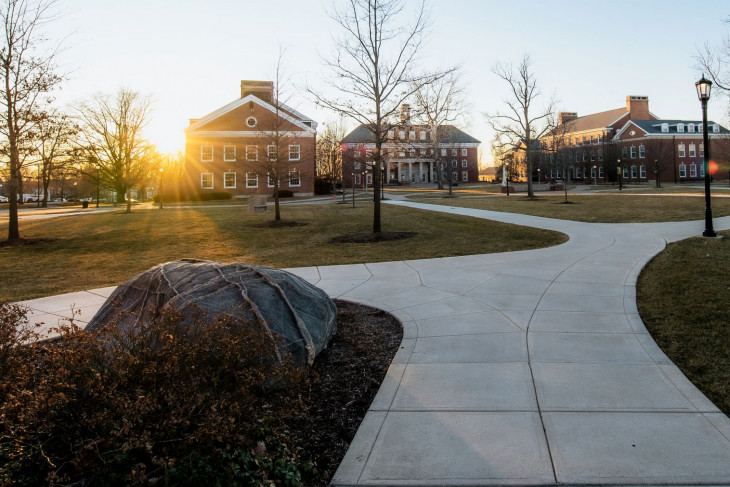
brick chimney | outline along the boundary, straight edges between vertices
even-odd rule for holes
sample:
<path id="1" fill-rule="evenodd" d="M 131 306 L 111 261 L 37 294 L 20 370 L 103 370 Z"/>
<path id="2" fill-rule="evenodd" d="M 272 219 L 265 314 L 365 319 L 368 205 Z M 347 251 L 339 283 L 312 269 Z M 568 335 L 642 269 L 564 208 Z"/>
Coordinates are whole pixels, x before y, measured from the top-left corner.
<path id="1" fill-rule="evenodd" d="M 626 96 L 626 108 L 629 113 L 629 118 L 633 120 L 649 120 L 650 118 L 648 96 Z"/>
<path id="2" fill-rule="evenodd" d="M 251 94 L 268 103 L 272 103 L 274 86 L 272 81 L 241 80 L 241 99 Z"/>
<path id="3" fill-rule="evenodd" d="M 409 124 L 410 122 L 410 105 L 405 103 L 401 105 L 400 112 L 400 120 L 402 124 Z"/>
<path id="4" fill-rule="evenodd" d="M 578 118 L 578 116 L 577 112 L 559 112 L 559 124 L 561 125 L 570 121 Z"/>

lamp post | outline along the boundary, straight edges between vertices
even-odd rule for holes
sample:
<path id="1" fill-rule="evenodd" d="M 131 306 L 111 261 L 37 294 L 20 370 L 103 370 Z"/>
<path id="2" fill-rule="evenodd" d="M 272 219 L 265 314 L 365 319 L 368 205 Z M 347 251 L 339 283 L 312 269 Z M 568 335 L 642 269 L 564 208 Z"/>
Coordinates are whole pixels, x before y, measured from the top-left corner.
<path id="1" fill-rule="evenodd" d="M 352 182 L 352 207 L 355 208 L 355 182 L 354 178 L 355 174 L 353 171 L 351 180 Z M 344 198 L 344 186 L 343 188 L 343 200 Z"/>
<path id="2" fill-rule="evenodd" d="M 622 175 L 621 158 L 617 159 L 617 168 L 619 183 L 619 190 L 622 190 Z"/>
<path id="3" fill-rule="evenodd" d="M 100 174 L 99 167 L 97 164 L 96 171 L 96 208 L 99 208 L 99 204 L 100 186 Z"/>
<path id="4" fill-rule="evenodd" d="M 36 195 L 37 207 L 40 207 L 40 188 L 41 170 L 41 166 L 39 162 L 37 165 L 37 193 Z"/>
<path id="5" fill-rule="evenodd" d="M 598 172 L 597 165 L 595 165 L 594 164 L 593 169 L 594 188 L 595 189 L 597 189 L 597 182 Z"/>
<path id="6" fill-rule="evenodd" d="M 163 209 L 163 171 L 164 171 L 162 167 L 161 166 L 159 170 L 160 172 L 159 195 L 160 203 L 160 209 Z"/>
<path id="7" fill-rule="evenodd" d="M 703 233 L 703 237 L 716 237 L 713 227 L 710 191 L 710 177 L 709 170 L 710 150 L 707 117 L 707 103 L 710 97 L 711 88 L 712 82 L 705 79 L 703 74 L 701 79 L 696 82 L 696 87 L 698 96 L 701 102 L 702 109 L 703 123 L 704 160 L 705 205 L 705 229 Z"/>
<path id="8" fill-rule="evenodd" d="M 538 178 L 538 184 L 542 183 L 541 182 L 541 168 L 537 168 Z"/>

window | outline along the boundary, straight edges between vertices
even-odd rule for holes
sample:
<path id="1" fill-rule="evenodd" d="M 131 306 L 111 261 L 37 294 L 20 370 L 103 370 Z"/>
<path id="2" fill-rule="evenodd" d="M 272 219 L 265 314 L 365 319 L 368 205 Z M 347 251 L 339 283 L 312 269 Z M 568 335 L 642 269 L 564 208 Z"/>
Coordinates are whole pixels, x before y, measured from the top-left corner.
<path id="1" fill-rule="evenodd" d="M 599 134 L 597 137 L 597 143 L 602 143 L 602 134 Z"/>
<path id="2" fill-rule="evenodd" d="M 585 166 L 583 169 L 583 176 L 584 180 L 586 178 L 588 173 L 587 174 L 587 169 Z"/>
<path id="3" fill-rule="evenodd" d="M 684 132 L 684 124 L 682 123 L 678 123 L 677 126 L 677 132 L 682 133 Z"/>
<path id="4" fill-rule="evenodd" d="M 415 148 L 411 148 L 409 152 L 409 156 L 412 157 L 416 157 L 416 152 Z"/>
<path id="5" fill-rule="evenodd" d="M 354 157 L 356 158 L 360 158 L 361 156 L 361 152 L 359 150 L 355 149 L 354 152 Z"/>
<path id="6" fill-rule="evenodd" d="M 632 167 L 631 165 L 631 178 L 634 179 L 637 177 L 637 168 L 634 164 Z"/>
<path id="7" fill-rule="evenodd" d="M 399 138 L 402 140 L 406 139 L 405 138 L 405 131 L 401 130 L 399 132 Z"/>
<path id="8" fill-rule="evenodd" d="M 441 149 L 441 156 L 446 156 L 447 154 L 447 150 L 445 149 Z"/>
<path id="9" fill-rule="evenodd" d="M 702 124 L 698 124 L 698 131 L 699 133 L 703 133 L 703 126 Z"/>
<path id="10" fill-rule="evenodd" d="M 273 188 L 275 185 L 275 181 L 274 174 L 273 172 L 269 172 L 267 175 L 267 185 L 269 188 Z"/>
<path id="11" fill-rule="evenodd" d="M 247 126 L 252 128 L 256 126 L 257 125 L 257 121 L 255 117 L 252 116 L 247 118 L 246 123 Z"/>
<path id="12" fill-rule="evenodd" d="M 232 145 L 228 145 L 230 146 L 224 146 L 224 161 L 230 162 L 236 160 L 236 147 Z"/>
<path id="13" fill-rule="evenodd" d="M 633 146 L 633 144 L 630 148 L 630 155 L 631 159 L 636 159 L 637 152 L 636 151 L 636 146 Z"/>
<path id="14" fill-rule="evenodd" d="M 462 148 L 461 150 L 461 154 L 464 158 L 465 157 L 468 155 L 468 149 L 466 148 Z"/>
<path id="15" fill-rule="evenodd" d="M 622 169 L 622 177 L 626 179 L 627 179 L 629 174 L 629 170 L 627 166 L 626 168 L 625 165 Z"/>
<path id="16" fill-rule="evenodd" d="M 453 171 L 451 176 L 451 180 L 454 181 L 458 180 L 457 179 L 457 172 L 455 171 Z"/>
<path id="17" fill-rule="evenodd" d="M 201 162 L 209 162 L 213 161 L 213 146 L 209 145 L 204 145 L 202 146 L 201 147 Z"/>
<path id="18" fill-rule="evenodd" d="M 678 147 L 678 157 L 685 157 L 685 145 L 683 144 L 679 144 Z"/>
<path id="19" fill-rule="evenodd" d="M 462 159 L 462 167 L 465 168 L 468 166 L 468 162 L 465 158 L 463 161 Z"/>
<path id="20" fill-rule="evenodd" d="M 599 178 L 603 178 L 604 176 L 604 169 L 601 165 L 599 168 Z"/>
<path id="21" fill-rule="evenodd" d="M 644 159 L 645 157 L 645 147 L 642 143 L 639 147 L 639 157 L 640 159 Z"/>
<path id="22" fill-rule="evenodd" d="M 247 172 L 249 173 L 246 173 L 246 187 L 249 188 L 257 188 L 258 186 L 258 175 L 259 174 Z"/>
<path id="23" fill-rule="evenodd" d="M 704 178 L 705 174 L 704 165 L 703 163 L 697 165 L 700 167 L 700 177 Z"/>
<path id="24" fill-rule="evenodd" d="M 276 160 L 277 156 L 277 150 L 276 145 L 268 145 L 267 148 L 267 157 L 269 161 L 273 161 Z"/>
<path id="25" fill-rule="evenodd" d="M 697 177 L 696 165 L 694 164 L 690 164 L 690 177 L 694 178 Z"/>
<path id="26" fill-rule="evenodd" d="M 689 145 L 689 157 L 695 157 L 696 155 L 696 147 L 694 143 L 690 144 Z"/>
<path id="27" fill-rule="evenodd" d="M 716 124 L 713 124 L 712 129 L 713 133 L 720 133 L 720 126 Z"/>
<path id="28" fill-rule="evenodd" d="M 294 169 L 294 170 L 289 171 L 289 186 L 292 187 L 299 187 L 301 184 L 300 173 L 298 170 Z"/>
<path id="29" fill-rule="evenodd" d="M 586 151 L 583 151 L 582 156 L 582 161 L 585 162 L 587 161 L 587 155 Z"/>
<path id="30" fill-rule="evenodd" d="M 409 130 L 409 139 L 411 140 L 415 140 L 416 137 L 415 132 L 416 131 L 411 130 L 410 132 Z"/>
<path id="31" fill-rule="evenodd" d="M 420 136 L 420 140 L 426 140 L 426 131 L 421 130 L 419 136 Z"/>
<path id="32" fill-rule="evenodd" d="M 695 131 L 695 125 L 690 123 L 689 125 L 688 123 L 688 132 L 690 133 L 694 133 Z"/>
<path id="33" fill-rule="evenodd" d="M 699 153 L 700 157 L 704 158 L 704 145 L 702 142 L 699 146 Z"/>
<path id="34" fill-rule="evenodd" d="M 254 145 L 247 145 L 246 148 L 246 160 L 249 161 L 257 161 L 258 159 L 258 147 Z"/>
<path id="35" fill-rule="evenodd" d="M 452 147 L 451 154 L 452 156 L 456 156 L 458 153 L 457 149 L 453 148 Z"/>
<path id="36" fill-rule="evenodd" d="M 664 133 L 668 133 L 669 131 L 669 127 L 668 123 L 662 123 L 661 126 L 661 132 Z"/>
<path id="37" fill-rule="evenodd" d="M 213 189 L 214 185 L 213 184 L 213 173 L 201 173 L 201 188 L 206 189 Z"/>
<path id="38" fill-rule="evenodd" d="M 645 179 L 646 177 L 646 167 L 645 165 L 641 165 L 639 169 L 640 169 L 640 178 Z"/>
<path id="39" fill-rule="evenodd" d="M 592 149 L 590 152 L 590 161 L 593 162 L 595 161 L 595 153 Z"/>
<path id="40" fill-rule="evenodd" d="M 392 130 L 388 130 L 387 134 L 387 138 L 390 139 L 394 138 L 394 130 L 390 129 Z"/>
<path id="41" fill-rule="evenodd" d="M 357 160 L 354 164 L 354 169 L 356 170 L 360 170 L 361 168 L 361 163 L 358 161 Z"/>
<path id="42" fill-rule="evenodd" d="M 602 149 L 599 149 L 598 152 L 598 161 L 603 161 L 603 153 Z"/>
<path id="43" fill-rule="evenodd" d="M 296 161 L 300 160 L 300 145 L 289 145 L 289 160 L 292 161 Z"/>
<path id="44" fill-rule="evenodd" d="M 366 154 L 365 154 L 367 159 L 372 159 L 372 150 L 366 150 Z"/>
<path id="45" fill-rule="evenodd" d="M 462 174 L 462 180 L 463 182 L 467 182 L 468 180 L 468 173 L 467 171 L 463 171 Z"/>
<path id="46" fill-rule="evenodd" d="M 452 160 L 452 167 L 457 167 L 457 160 Z"/>
<path id="47" fill-rule="evenodd" d="M 686 178 L 686 164 L 683 163 L 679 165 L 679 177 L 682 178 Z"/>
<path id="48" fill-rule="evenodd" d="M 355 174 L 354 177 L 354 184 L 356 185 L 360 185 L 361 183 L 361 179 L 360 174 Z"/>
<path id="49" fill-rule="evenodd" d="M 622 158 L 624 159 L 628 158 L 628 149 L 627 147 L 623 147 L 622 150 Z"/>
<path id="50" fill-rule="evenodd" d="M 596 178 L 596 167 L 594 166 L 592 167 L 591 168 L 591 178 L 594 179 Z"/>
<path id="51" fill-rule="evenodd" d="M 401 151 L 403 150 L 399 151 L 398 155 L 400 156 L 398 157 L 405 157 L 405 153 L 406 155 L 405 151 Z"/>
<path id="52" fill-rule="evenodd" d="M 593 135 L 590 135 L 589 138 L 589 143 L 592 144 L 593 144 Z"/>
<path id="53" fill-rule="evenodd" d="M 237 188 L 236 187 L 236 173 L 234 172 L 225 172 L 224 175 L 224 188 L 229 189 Z"/>

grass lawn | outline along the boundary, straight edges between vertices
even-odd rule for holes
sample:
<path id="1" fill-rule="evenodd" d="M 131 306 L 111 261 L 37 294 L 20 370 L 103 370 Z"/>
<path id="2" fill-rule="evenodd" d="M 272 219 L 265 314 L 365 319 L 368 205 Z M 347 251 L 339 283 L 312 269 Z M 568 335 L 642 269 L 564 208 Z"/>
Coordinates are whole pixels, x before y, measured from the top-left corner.
<path id="1" fill-rule="evenodd" d="M 298 221 L 306 225 L 272 229 L 261 225 L 274 219 L 273 213 L 249 214 L 244 206 L 215 207 L 202 204 L 191 208 L 136 209 L 129 215 L 121 211 L 89 215 L 20 222 L 21 237 L 51 239 L 46 242 L 17 247 L 0 247 L 0 301 L 14 301 L 119 284 L 156 264 L 184 258 L 206 259 L 227 262 L 240 261 L 279 267 L 292 267 L 389 261 L 498 252 L 545 247 L 565 242 L 566 237 L 559 233 L 385 205 L 382 209 L 382 225 L 385 232 L 418 232 L 416 237 L 388 242 L 353 244 L 336 244 L 331 242 L 332 237 L 370 232 L 372 223 L 372 205 L 359 202 L 355 209 L 347 205 L 298 205 L 282 207 L 282 219 Z M 7 236 L 7 223 L 0 224 L 0 235 Z"/>
<path id="2" fill-rule="evenodd" d="M 702 192 L 694 196 L 678 195 L 674 193 L 651 195 L 618 194 L 612 193 L 580 194 L 568 194 L 569 204 L 564 204 L 564 195 L 560 193 L 547 195 L 539 193 L 534 200 L 528 199 L 523 192 L 508 197 L 503 195 L 474 197 L 460 196 L 444 199 L 443 194 L 423 195 L 413 196 L 411 200 L 420 202 L 524 214 L 545 217 L 586 222 L 617 223 L 638 223 L 672 221 L 702 220 L 704 216 L 704 198 Z M 713 216 L 717 217 L 730 215 L 730 197 L 712 197 Z"/>
<path id="3" fill-rule="evenodd" d="M 727 263 L 730 259 L 730 232 L 718 232 L 726 237 L 722 240 L 698 237 L 670 244 L 667 249 L 655 257 L 643 270 L 638 281 L 637 298 L 640 314 L 649 331 L 660 347 L 693 383 L 726 414 L 730 414 L 730 306 L 730 282 L 727 271 Z"/>

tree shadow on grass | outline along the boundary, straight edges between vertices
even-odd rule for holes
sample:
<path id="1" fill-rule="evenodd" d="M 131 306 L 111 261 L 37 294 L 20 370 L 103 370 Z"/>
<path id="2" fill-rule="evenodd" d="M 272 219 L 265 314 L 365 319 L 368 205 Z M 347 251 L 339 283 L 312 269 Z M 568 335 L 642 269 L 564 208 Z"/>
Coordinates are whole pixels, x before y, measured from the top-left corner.
<path id="1" fill-rule="evenodd" d="M 0 242 L 0 248 L 7 247 L 17 247 L 26 246 L 37 245 L 56 242 L 60 240 L 55 238 L 32 238 L 28 239 L 22 238 L 16 241 L 10 241 L 6 240 Z"/>
<path id="2" fill-rule="evenodd" d="M 417 232 L 379 232 L 375 233 L 370 233 L 351 235 L 346 235 L 335 237 L 330 241 L 333 243 L 373 243 L 398 240 L 411 238 L 417 235 Z"/>

